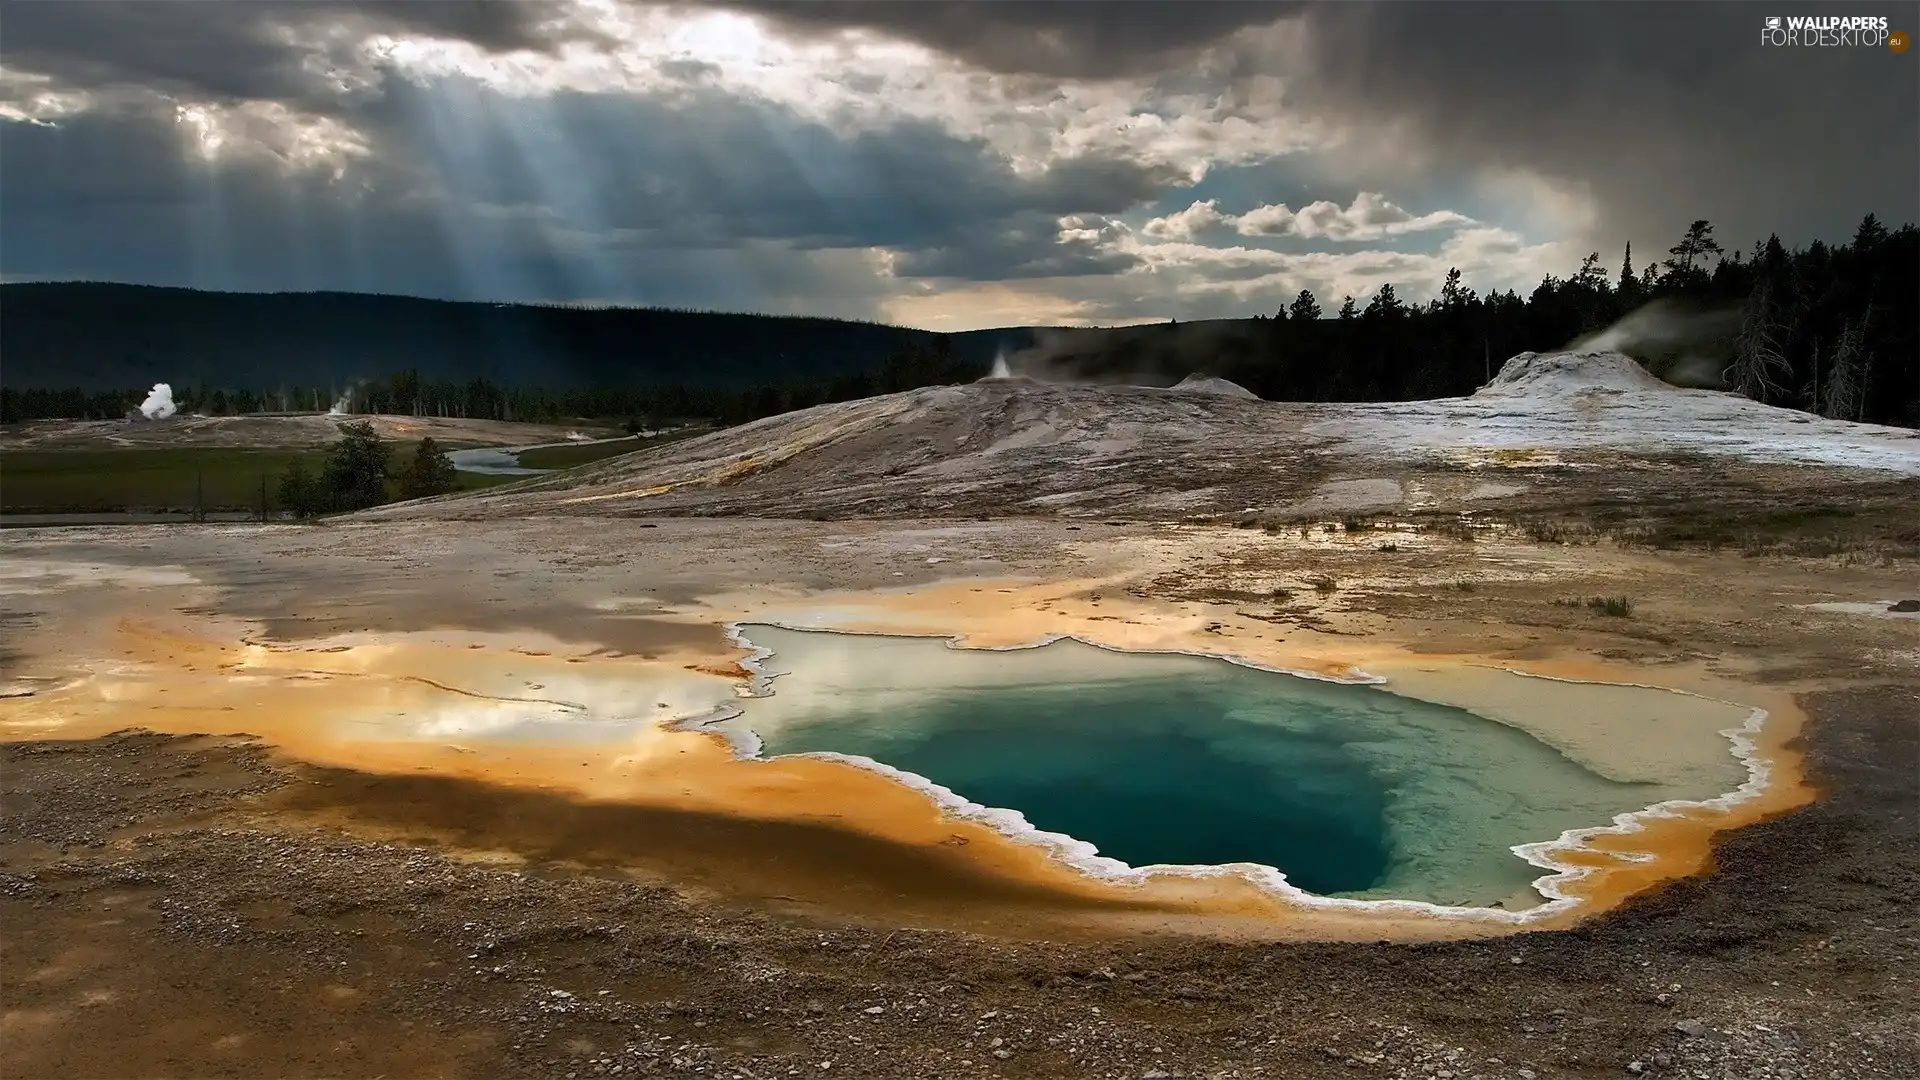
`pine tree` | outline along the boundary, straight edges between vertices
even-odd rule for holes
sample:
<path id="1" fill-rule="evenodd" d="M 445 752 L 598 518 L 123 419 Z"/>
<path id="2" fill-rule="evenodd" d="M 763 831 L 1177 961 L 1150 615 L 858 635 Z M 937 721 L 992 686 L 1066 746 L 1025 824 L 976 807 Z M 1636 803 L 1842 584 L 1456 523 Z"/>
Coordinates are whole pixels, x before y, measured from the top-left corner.
<path id="1" fill-rule="evenodd" d="M 1287 316 L 1294 320 L 1316 320 L 1321 318 L 1322 312 L 1315 297 L 1310 291 L 1302 289 L 1287 308 Z"/>
<path id="2" fill-rule="evenodd" d="M 431 437 L 425 437 L 420 442 L 406 469 L 399 477 L 400 499 L 422 498 L 449 493 L 457 489 L 457 472 L 450 459 Z"/>
<path id="3" fill-rule="evenodd" d="M 1863 349 L 1866 321 L 1865 315 L 1858 322 L 1849 322 L 1841 334 L 1835 348 L 1831 371 L 1822 390 L 1822 398 L 1818 405 L 1821 414 L 1830 418 L 1851 420 L 1858 419 L 1862 411 L 1864 378 Z"/>
<path id="4" fill-rule="evenodd" d="M 1633 270 L 1631 251 L 1631 241 L 1626 243 L 1617 289 L 1624 294 L 1633 291 L 1638 283 Z"/>
<path id="5" fill-rule="evenodd" d="M 1712 238 L 1713 227 L 1707 220 L 1701 219 L 1691 223 L 1681 241 L 1668 250 L 1672 258 L 1666 261 L 1669 268 L 1683 277 L 1691 278 L 1696 270 L 1704 273 L 1704 267 L 1697 267 L 1695 262 L 1703 262 L 1708 254 L 1725 255 L 1722 246 Z"/>
<path id="6" fill-rule="evenodd" d="M 279 480 L 277 493 L 281 507 L 298 518 L 306 518 L 324 512 L 327 508 L 327 500 L 317 480 L 301 460 L 297 458 L 288 465 Z"/>
<path id="7" fill-rule="evenodd" d="M 380 439 L 368 421 L 341 424 L 342 440 L 330 451 L 321 475 L 321 484 L 333 508 L 355 510 L 379 505 L 386 501 L 387 464 L 392 449 Z"/>
<path id="8" fill-rule="evenodd" d="M 1395 317 L 1404 313 L 1406 309 L 1398 299 L 1391 283 L 1383 283 L 1363 313 L 1368 318 L 1386 318 Z"/>
<path id="9" fill-rule="evenodd" d="M 1349 294 L 1345 296 L 1341 307 L 1338 312 L 1338 318 L 1344 320 L 1350 320 L 1356 317 L 1357 313 L 1354 297 Z"/>
<path id="10" fill-rule="evenodd" d="M 1764 278 L 1751 290 L 1736 341 L 1734 359 L 1723 375 L 1729 389 L 1758 401 L 1767 402 L 1780 397 L 1784 391 L 1783 381 L 1791 376 L 1792 370 L 1782 348 L 1784 332 L 1780 322 L 1774 284 Z"/>
<path id="11" fill-rule="evenodd" d="M 1876 215 L 1868 213 L 1857 227 L 1853 242 L 1854 251 L 1858 254 L 1867 254 L 1881 245 L 1888 237 L 1888 230 L 1878 219 Z"/>

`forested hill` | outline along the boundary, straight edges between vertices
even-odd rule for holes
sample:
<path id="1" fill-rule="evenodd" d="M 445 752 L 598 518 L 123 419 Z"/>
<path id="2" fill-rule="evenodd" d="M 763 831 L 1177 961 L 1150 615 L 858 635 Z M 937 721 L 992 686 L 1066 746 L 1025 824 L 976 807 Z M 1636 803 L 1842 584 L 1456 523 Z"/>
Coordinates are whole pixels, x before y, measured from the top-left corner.
<path id="1" fill-rule="evenodd" d="M 632 308 L 600 308 L 460 302 L 355 293 L 228 293 L 108 283 L 15 283 L 0 285 L 0 378 L 9 389 L 117 390 L 159 382 L 271 391 L 286 386 L 338 386 L 412 369 L 425 381 L 484 381 L 504 387 L 623 388 L 664 385 L 733 388 L 814 381 L 880 371 L 890 356 L 904 349 L 952 350 L 953 359 L 973 365 L 990 364 L 997 349 L 1026 347 L 1032 335 L 1021 328 L 946 335 L 906 328 L 831 319 Z"/>

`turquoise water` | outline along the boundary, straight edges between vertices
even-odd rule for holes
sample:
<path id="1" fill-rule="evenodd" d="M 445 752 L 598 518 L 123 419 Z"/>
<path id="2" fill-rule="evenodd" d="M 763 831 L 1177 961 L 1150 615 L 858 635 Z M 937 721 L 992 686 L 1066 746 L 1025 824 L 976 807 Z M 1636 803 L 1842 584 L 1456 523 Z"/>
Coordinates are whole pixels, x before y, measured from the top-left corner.
<path id="1" fill-rule="evenodd" d="M 829 752 L 866 758 L 925 778 L 980 806 L 1016 810 L 1037 830 L 1070 836 L 1129 866 L 1257 863 L 1278 868 L 1299 888 L 1321 895 L 1515 907 L 1539 902 L 1527 884 L 1543 874 L 1509 850 L 1667 799 L 1712 795 L 1655 782 L 1628 783 L 1607 779 L 1525 733 L 1460 709 L 1412 700 L 1373 687 L 1332 684 L 1195 657 L 1112 653 L 1072 641 L 1008 652 L 951 649 L 938 640 L 820 633 L 752 626 L 746 636 L 766 650 L 770 692 L 744 703 L 741 715 L 716 726 L 758 740 L 765 756 Z"/>

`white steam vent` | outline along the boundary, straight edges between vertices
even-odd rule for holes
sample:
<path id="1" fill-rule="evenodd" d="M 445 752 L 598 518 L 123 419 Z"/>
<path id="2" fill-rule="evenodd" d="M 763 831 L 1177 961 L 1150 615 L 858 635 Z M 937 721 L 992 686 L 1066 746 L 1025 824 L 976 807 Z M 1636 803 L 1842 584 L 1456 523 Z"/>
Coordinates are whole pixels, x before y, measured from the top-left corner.
<path id="1" fill-rule="evenodd" d="M 151 389 L 149 394 L 139 407 L 141 414 L 149 419 L 164 419 L 174 415 L 177 410 L 170 384 L 157 382 Z"/>

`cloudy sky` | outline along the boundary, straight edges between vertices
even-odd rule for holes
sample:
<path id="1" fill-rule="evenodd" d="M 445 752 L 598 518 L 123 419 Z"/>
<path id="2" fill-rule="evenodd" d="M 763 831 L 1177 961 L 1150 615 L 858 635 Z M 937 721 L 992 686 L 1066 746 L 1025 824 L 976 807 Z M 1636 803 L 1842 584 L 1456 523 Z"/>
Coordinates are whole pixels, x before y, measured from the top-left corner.
<path id="1" fill-rule="evenodd" d="M 1269 313 L 1305 287 L 1328 308 L 1389 281 L 1407 298 L 1429 297 L 1452 265 L 1484 292 L 1571 273 L 1591 249 L 1616 268 L 1627 240 L 1643 262 L 1699 216 L 1741 248 L 1775 230 L 1790 242 L 1845 238 L 1868 210 L 1896 223 L 1920 218 L 1920 53 L 1874 48 L 1766 48 L 1760 38 L 1765 15 L 1889 15 L 1894 30 L 1920 31 L 1920 4 L 1497 4 L 752 2 L 652 4 L 624 1 L 0 2 L 0 272 L 7 280 L 96 279 L 248 290 L 348 289 L 467 299 L 617 302 L 874 318 L 940 330 L 1027 323 L 1102 324 Z"/>

